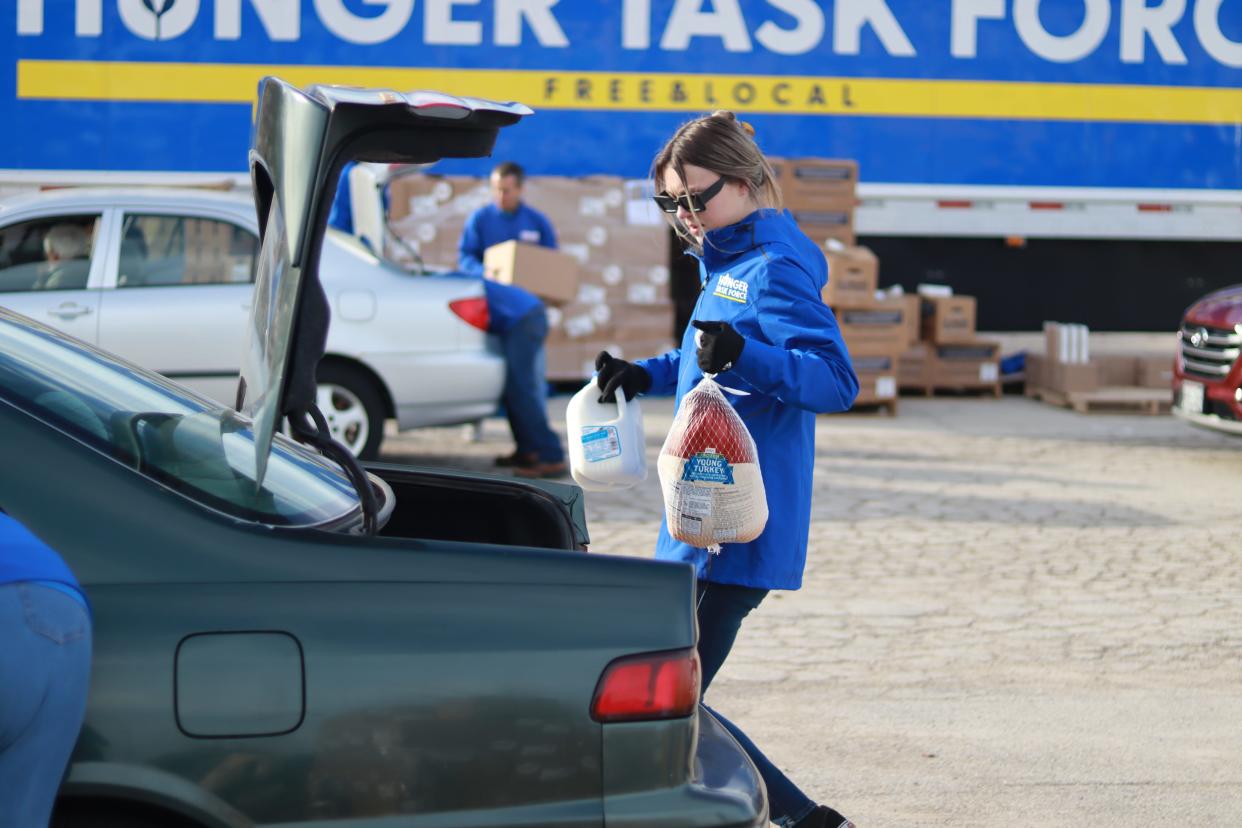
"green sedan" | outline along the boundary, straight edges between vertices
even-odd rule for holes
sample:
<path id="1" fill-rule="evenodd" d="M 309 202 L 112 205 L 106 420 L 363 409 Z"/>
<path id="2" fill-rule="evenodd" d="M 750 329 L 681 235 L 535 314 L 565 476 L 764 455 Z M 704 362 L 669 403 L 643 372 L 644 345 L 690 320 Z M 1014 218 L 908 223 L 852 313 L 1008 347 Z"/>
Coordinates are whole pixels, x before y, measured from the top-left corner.
<path id="1" fill-rule="evenodd" d="M 349 159 L 413 162 L 489 154 L 498 131 L 530 112 L 524 107 L 435 94 L 313 87 L 304 92 L 270 77 L 261 88 L 251 163 L 262 241 L 247 353 L 233 410 L 23 316 L 0 310 L 0 441 L 7 464 L 0 482 L 0 506 L 61 552 L 85 588 L 94 613 L 95 655 L 87 716 L 53 819 L 57 826 L 240 828 L 247 826 L 628 826 L 760 826 L 767 821 L 766 795 L 756 770 L 733 740 L 700 705 L 692 569 L 680 564 L 589 554 L 581 493 L 575 486 L 359 462 L 332 440 L 314 404 L 314 371 L 329 323 L 317 276 L 317 252 L 340 167 Z"/>

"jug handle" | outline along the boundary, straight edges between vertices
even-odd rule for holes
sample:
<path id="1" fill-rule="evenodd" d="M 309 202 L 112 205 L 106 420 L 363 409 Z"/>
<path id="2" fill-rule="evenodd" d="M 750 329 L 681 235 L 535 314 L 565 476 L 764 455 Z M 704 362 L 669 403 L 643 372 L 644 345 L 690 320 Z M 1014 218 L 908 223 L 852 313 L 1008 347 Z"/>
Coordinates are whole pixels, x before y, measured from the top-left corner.
<path id="1" fill-rule="evenodd" d="M 618 387 L 614 395 L 618 409 L 617 419 L 613 421 L 622 419 L 625 415 L 627 402 L 624 391 Z M 604 389 L 600 384 L 598 374 L 594 378 L 594 382 L 602 395 Z"/>

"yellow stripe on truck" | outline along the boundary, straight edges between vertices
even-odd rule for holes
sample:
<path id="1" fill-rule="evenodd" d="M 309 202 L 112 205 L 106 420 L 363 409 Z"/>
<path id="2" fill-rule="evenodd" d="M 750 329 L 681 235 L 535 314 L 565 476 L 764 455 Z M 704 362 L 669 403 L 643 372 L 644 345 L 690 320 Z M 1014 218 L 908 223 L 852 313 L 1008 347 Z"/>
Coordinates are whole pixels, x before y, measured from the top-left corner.
<path id="1" fill-rule="evenodd" d="M 425 88 L 501 100 L 514 100 L 546 109 L 696 112 L 719 108 L 758 113 L 1034 120 L 1064 120 L 1235 125 L 1242 122 L 1242 93 L 1233 88 L 944 80 L 510 70 L 90 61 L 18 60 L 17 95 L 22 99 L 138 101 L 152 102 L 253 103 L 260 78 L 274 74 L 299 87 L 320 83 L 407 90 Z"/>

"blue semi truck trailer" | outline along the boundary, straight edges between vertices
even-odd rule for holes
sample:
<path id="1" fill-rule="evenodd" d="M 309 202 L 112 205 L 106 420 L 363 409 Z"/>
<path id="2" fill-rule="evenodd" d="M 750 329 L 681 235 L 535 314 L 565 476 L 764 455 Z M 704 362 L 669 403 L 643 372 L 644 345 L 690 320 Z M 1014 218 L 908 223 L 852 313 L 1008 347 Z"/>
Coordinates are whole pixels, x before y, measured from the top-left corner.
<path id="1" fill-rule="evenodd" d="M 0 25 L 2 60 L 0 186 L 129 180 L 176 181 L 243 178 L 257 84 L 268 73 L 298 84 L 334 83 L 402 89 L 425 88 L 528 103 L 539 113 L 503 138 L 496 153 L 522 162 L 532 174 L 644 176 L 656 149 L 681 121 L 711 109 L 732 108 L 753 124 L 764 150 L 776 156 L 854 158 L 860 166 L 858 233 L 881 256 L 881 283 L 943 282 L 978 297 L 981 329 L 1033 330 L 1045 318 L 1070 319 L 1113 330 L 1173 329 L 1184 306 L 1208 289 L 1242 279 L 1242 0 L 425 0 L 13 0 L 17 8 Z M 445 173 L 485 173 L 487 161 L 442 163 Z"/>

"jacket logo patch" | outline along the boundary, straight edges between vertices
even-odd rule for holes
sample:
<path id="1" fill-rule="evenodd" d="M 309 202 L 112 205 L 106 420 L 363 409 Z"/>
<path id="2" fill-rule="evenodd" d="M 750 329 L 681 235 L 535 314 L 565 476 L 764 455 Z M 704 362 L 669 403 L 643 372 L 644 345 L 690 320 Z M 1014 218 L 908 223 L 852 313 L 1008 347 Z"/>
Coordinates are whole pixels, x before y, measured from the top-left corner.
<path id="1" fill-rule="evenodd" d="M 735 279 L 726 273 L 719 277 L 713 295 L 735 302 L 744 303 L 748 302 L 748 283 L 742 280 Z"/>

